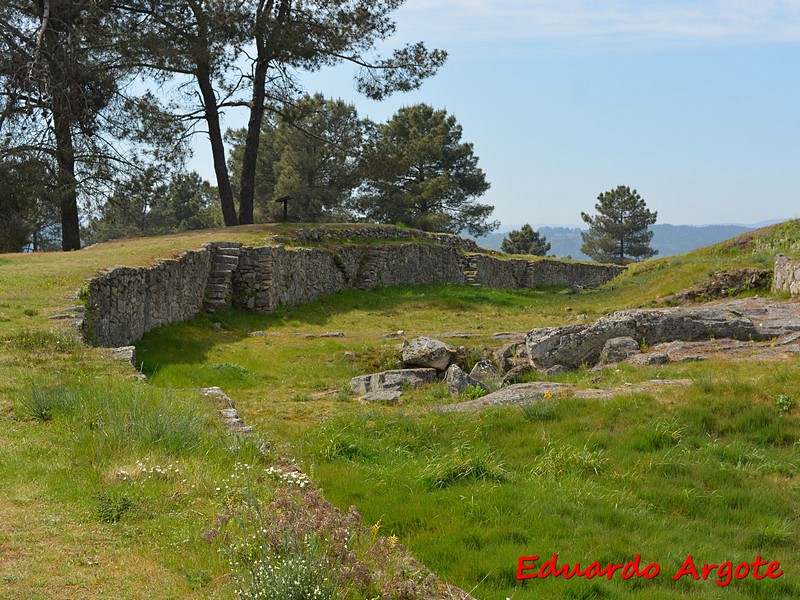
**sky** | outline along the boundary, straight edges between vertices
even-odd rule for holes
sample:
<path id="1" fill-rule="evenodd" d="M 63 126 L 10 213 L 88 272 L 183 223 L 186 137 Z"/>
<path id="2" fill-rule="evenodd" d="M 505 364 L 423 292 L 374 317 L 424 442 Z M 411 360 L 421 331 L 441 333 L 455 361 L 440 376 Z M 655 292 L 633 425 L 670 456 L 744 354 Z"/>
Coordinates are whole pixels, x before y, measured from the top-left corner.
<path id="1" fill-rule="evenodd" d="M 417 90 L 374 103 L 354 91 L 352 66 L 343 66 L 300 76 L 306 90 L 354 103 L 362 117 L 384 122 L 400 107 L 423 102 L 454 115 L 463 128 L 463 141 L 470 142 L 492 188 L 478 201 L 495 206 L 493 218 L 502 221 L 501 230 L 527 224 L 582 226 L 581 212 L 593 213 L 598 194 L 623 184 L 636 189 L 662 224 L 754 223 L 800 217 L 800 0 L 477 0 L 408 0 L 395 14 L 397 30 L 386 49 L 421 40 L 450 54 L 444 67 Z M 198 138 L 190 166 L 214 182 L 207 140 Z M 225 126 L 242 127 L 244 115 L 228 114 Z"/>

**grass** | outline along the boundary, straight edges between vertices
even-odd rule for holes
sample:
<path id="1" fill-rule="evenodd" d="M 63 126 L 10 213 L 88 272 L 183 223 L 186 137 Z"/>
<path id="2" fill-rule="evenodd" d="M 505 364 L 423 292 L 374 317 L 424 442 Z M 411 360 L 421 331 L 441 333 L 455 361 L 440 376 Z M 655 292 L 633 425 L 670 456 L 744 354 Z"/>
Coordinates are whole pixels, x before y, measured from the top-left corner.
<path id="1" fill-rule="evenodd" d="M 797 571 L 800 422 L 794 404 L 800 373 L 798 359 L 778 364 L 721 361 L 566 373 L 549 379 L 585 387 L 618 386 L 655 377 L 691 378 L 693 386 L 597 401 L 560 397 L 525 407 L 468 414 L 439 414 L 433 409 L 451 400 L 440 383 L 406 393 L 399 407 L 363 407 L 348 391 L 351 376 L 395 366 L 397 342 L 380 336 L 403 329 L 408 337 L 465 329 L 476 336 L 462 342 L 473 363 L 495 347 L 491 333 L 589 321 L 618 308 L 659 305 L 659 299 L 703 280 L 718 269 L 769 265 L 772 251 L 792 251 L 800 230 L 795 223 L 749 236 L 745 241 L 635 265 L 609 287 L 576 295 L 558 289 L 518 291 L 446 286 L 346 292 L 309 305 L 265 315 L 230 312 L 152 331 L 136 347 L 151 384 L 139 384 L 124 362 L 108 360 L 105 350 L 84 347 L 48 317 L 67 305 L 88 274 L 121 263 L 140 265 L 216 238 L 253 243 L 276 231 L 261 227 L 115 242 L 68 254 L 2 256 L 0 267 L 0 458 L 0 596 L 20 598 L 233 598 L 237 590 L 230 563 L 231 540 L 245 540 L 253 497 L 276 503 L 283 487 L 296 485 L 270 471 L 279 455 L 296 458 L 327 498 L 344 510 L 354 504 L 376 532 L 398 538 L 439 575 L 483 598 L 715 598 L 721 589 L 711 581 L 669 578 L 691 552 L 699 562 L 752 561 L 757 554 L 782 562 L 785 572 L 779 580 L 735 580 L 723 592 L 727 598 L 800 597 L 800 575 Z M 636 554 L 661 565 L 663 574 L 652 581 L 514 580 L 519 555 L 557 553 L 562 562 L 624 562 Z M 236 403 L 241 416 L 271 443 L 272 454 L 264 456 L 255 441 L 236 440 L 220 429 L 213 417 L 216 407 L 193 390 L 218 384 Z M 380 537 L 366 531 L 350 538 L 362 565 L 386 560 Z M 351 580 L 339 588 L 348 599 L 380 596 L 380 584 Z M 294 556 L 289 542 L 274 547 L 269 564 Z M 327 533 L 320 540 L 327 560 L 342 572 L 330 550 L 338 546 Z M 301 512 L 286 506 L 293 519 L 314 522 L 312 509 Z M 306 338 L 299 334 L 344 331 L 344 338 Z"/>

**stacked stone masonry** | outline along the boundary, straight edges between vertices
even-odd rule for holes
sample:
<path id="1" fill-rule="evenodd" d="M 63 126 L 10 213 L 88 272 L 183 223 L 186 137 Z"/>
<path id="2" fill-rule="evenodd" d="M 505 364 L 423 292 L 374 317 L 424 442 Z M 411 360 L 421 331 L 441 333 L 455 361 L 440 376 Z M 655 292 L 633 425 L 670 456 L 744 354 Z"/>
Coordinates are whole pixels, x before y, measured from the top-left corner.
<path id="1" fill-rule="evenodd" d="M 775 260 L 773 280 L 773 287 L 774 291 L 783 292 L 788 292 L 793 296 L 800 295 L 800 260 L 790 258 L 783 254 L 778 254 Z"/>
<path id="2" fill-rule="evenodd" d="M 282 305 L 301 305 L 344 290 L 406 285 L 437 284 L 478 285 L 500 288 L 527 288 L 549 286 L 591 287 L 607 282 L 622 271 L 622 267 L 581 263 L 571 263 L 550 259 L 530 260 L 497 258 L 483 254 L 464 254 L 457 244 L 441 245 L 429 243 L 395 243 L 384 245 L 352 245 L 333 248 L 287 248 L 283 246 L 245 247 L 237 243 L 213 242 L 198 250 L 186 252 L 176 259 L 162 261 L 151 268 L 116 267 L 88 281 L 84 298 L 87 306 L 84 327 L 87 338 L 95 344 L 106 347 L 128 346 L 138 340 L 146 331 L 165 324 L 193 319 L 203 308 L 212 313 L 232 306 L 258 312 L 270 312 Z"/>

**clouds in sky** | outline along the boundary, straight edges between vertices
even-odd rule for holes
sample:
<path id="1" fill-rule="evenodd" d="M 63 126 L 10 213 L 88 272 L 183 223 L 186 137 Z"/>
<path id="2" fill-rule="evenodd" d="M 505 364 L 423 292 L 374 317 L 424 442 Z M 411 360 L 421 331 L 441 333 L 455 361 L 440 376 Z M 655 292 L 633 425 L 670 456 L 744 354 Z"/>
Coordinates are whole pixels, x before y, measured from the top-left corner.
<path id="1" fill-rule="evenodd" d="M 800 42 L 800 0 L 508 0 L 501 2 L 490 0 L 408 0 L 398 17 L 402 30 L 411 30 L 419 37 L 453 41 L 479 41 L 540 38 L 590 38 L 621 37 L 687 41 Z"/>

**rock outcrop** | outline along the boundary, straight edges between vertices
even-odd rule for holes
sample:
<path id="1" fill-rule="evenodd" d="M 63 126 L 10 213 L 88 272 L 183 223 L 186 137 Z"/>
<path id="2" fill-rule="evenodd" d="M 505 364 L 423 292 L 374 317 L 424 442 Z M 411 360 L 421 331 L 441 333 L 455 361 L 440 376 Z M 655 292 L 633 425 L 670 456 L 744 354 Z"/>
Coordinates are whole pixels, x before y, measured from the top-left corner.
<path id="1" fill-rule="evenodd" d="M 692 308 L 635 309 L 616 312 L 587 325 L 574 325 L 536 329 L 527 334 L 526 343 L 529 360 L 535 368 L 548 368 L 559 364 L 571 368 L 577 368 L 583 364 L 594 365 L 600 360 L 605 344 L 613 338 L 628 337 L 639 343 L 650 345 L 677 340 L 695 340 L 729 338 L 736 340 L 764 340 L 778 335 L 778 328 L 774 318 L 764 319 L 765 323 L 759 323 L 759 309 L 739 310 L 735 301 L 725 304 Z"/>

